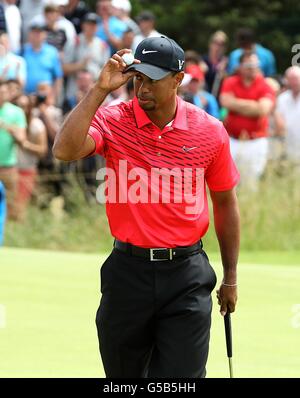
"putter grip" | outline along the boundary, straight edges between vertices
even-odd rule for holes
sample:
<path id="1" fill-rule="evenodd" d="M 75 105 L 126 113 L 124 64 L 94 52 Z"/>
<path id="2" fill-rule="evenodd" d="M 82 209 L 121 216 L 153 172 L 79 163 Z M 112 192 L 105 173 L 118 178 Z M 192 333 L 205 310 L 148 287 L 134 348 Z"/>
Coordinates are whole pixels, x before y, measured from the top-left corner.
<path id="1" fill-rule="evenodd" d="M 231 321 L 231 317 L 229 312 L 227 312 L 224 317 L 225 333 L 226 339 L 227 357 L 230 358 L 232 357 L 232 338 Z"/>

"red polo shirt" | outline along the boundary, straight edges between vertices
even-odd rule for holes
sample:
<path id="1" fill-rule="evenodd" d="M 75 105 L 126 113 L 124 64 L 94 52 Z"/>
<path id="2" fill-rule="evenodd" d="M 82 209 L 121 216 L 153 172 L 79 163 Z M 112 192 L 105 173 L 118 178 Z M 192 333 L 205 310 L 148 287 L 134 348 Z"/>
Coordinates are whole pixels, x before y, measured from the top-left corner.
<path id="1" fill-rule="evenodd" d="M 225 79 L 222 86 L 221 94 L 226 93 L 232 93 L 237 98 L 257 101 L 263 98 L 268 98 L 274 101 L 274 93 L 271 87 L 266 83 L 265 79 L 262 75 L 258 75 L 249 87 L 245 85 L 240 75 L 234 75 Z M 238 139 L 243 129 L 248 132 L 250 138 L 255 138 L 266 137 L 268 134 L 268 116 L 256 117 L 248 117 L 230 111 L 224 122 L 224 124 L 230 136 Z"/>
<path id="2" fill-rule="evenodd" d="M 89 133 L 96 143 L 95 153 L 105 156 L 107 171 L 106 191 L 108 198 L 106 205 L 107 215 L 112 235 L 120 240 L 144 247 L 171 247 L 191 245 L 201 238 L 208 230 L 209 220 L 205 181 L 211 190 L 218 191 L 230 190 L 238 183 L 239 175 L 230 154 L 228 134 L 221 123 L 199 108 L 187 103 L 178 97 L 176 116 L 171 126 L 167 126 L 162 130 L 153 124 L 139 104 L 136 98 L 132 101 L 109 107 L 100 107 L 96 113 L 90 126 Z M 164 185 L 163 176 L 169 184 Z"/>

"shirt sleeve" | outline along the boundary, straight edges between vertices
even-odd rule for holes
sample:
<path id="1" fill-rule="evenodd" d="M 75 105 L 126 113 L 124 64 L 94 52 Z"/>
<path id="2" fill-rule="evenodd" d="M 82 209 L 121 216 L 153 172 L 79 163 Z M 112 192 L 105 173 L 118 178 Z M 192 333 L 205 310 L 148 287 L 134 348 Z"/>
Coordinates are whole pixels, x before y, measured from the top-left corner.
<path id="1" fill-rule="evenodd" d="M 229 54 L 228 64 L 227 67 L 227 71 L 229 75 L 230 75 L 234 74 L 236 70 L 239 65 L 239 58 L 241 54 L 241 50 L 237 49 L 233 51 Z"/>
<path id="2" fill-rule="evenodd" d="M 19 77 L 22 81 L 24 83 L 26 82 L 27 76 L 26 63 L 25 59 L 24 59 L 20 57 L 19 62 L 20 67 L 19 68 Z"/>
<path id="3" fill-rule="evenodd" d="M 238 184 L 239 180 L 239 173 L 235 164 L 231 156 L 230 149 L 230 143 L 228 134 L 223 125 L 221 124 L 220 132 L 220 136 L 221 141 L 220 148 L 219 152 L 216 158 L 206 171 L 205 178 L 208 186 L 210 190 L 215 191 L 226 191 L 231 189 Z"/>
<path id="4" fill-rule="evenodd" d="M 106 134 L 110 134 L 110 131 L 106 121 L 105 117 L 99 108 L 94 116 L 89 129 L 88 133 L 94 141 L 95 143 L 95 151 L 89 155 L 91 156 L 97 154 L 101 155 L 105 157 L 106 153 L 105 149 L 105 136 Z"/>
<path id="5" fill-rule="evenodd" d="M 63 73 L 58 51 L 54 48 L 55 51 L 54 52 L 53 76 L 55 80 L 63 77 Z"/>
<path id="6" fill-rule="evenodd" d="M 214 117 L 218 119 L 219 119 L 220 115 L 219 108 L 216 98 L 212 95 L 211 94 L 207 96 L 207 112 Z"/>
<path id="7" fill-rule="evenodd" d="M 26 117 L 24 111 L 20 108 L 15 108 L 18 110 L 15 112 L 14 125 L 16 125 L 18 127 L 22 128 L 26 128 L 27 126 Z"/>
<path id="8" fill-rule="evenodd" d="M 272 100 L 273 103 L 275 103 L 275 94 L 274 90 L 270 87 L 270 85 L 265 82 L 265 83 L 262 88 L 261 94 L 261 98 L 267 98 L 271 100 Z"/>
<path id="9" fill-rule="evenodd" d="M 66 64 L 76 62 L 76 53 L 75 48 L 76 48 L 73 44 L 68 41 L 66 41 L 66 42 L 63 49 L 63 63 Z"/>
<path id="10" fill-rule="evenodd" d="M 122 38 L 124 33 L 127 29 L 127 25 L 123 21 L 117 20 L 116 19 L 114 24 L 111 24 L 111 33 L 113 33 L 116 37 L 120 39 Z"/>
<path id="11" fill-rule="evenodd" d="M 225 78 L 223 82 L 221 87 L 221 91 L 220 94 L 223 94 L 233 92 L 232 85 L 232 77 L 227 77 L 229 78 Z"/>

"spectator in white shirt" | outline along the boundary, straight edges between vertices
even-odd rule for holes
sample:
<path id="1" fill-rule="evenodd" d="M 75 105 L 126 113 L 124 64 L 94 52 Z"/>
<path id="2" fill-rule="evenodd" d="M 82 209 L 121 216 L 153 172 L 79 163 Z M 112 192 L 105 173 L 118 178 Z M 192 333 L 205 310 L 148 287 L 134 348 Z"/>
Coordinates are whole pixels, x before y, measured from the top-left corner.
<path id="1" fill-rule="evenodd" d="M 96 13 L 88 13 L 84 18 L 82 24 L 82 33 L 79 34 L 78 41 L 73 53 L 65 54 L 64 63 L 63 67 L 65 75 L 69 77 L 67 88 L 67 98 L 71 98 L 75 95 L 76 87 L 76 73 L 84 69 L 90 72 L 94 81 L 98 78 L 101 70 L 110 57 L 110 49 L 107 43 L 98 37 L 96 37 L 98 17 Z"/>
<path id="2" fill-rule="evenodd" d="M 138 15 L 137 20 L 141 33 L 135 36 L 133 43 L 132 49 L 133 51 L 134 52 L 141 41 L 149 37 L 157 37 L 161 36 L 161 34 L 155 30 L 155 17 L 154 15 L 151 11 L 145 10 Z"/>
<path id="3" fill-rule="evenodd" d="M 21 35 L 22 21 L 20 11 L 18 7 L 16 6 L 17 0 L 3 0 L 3 4 L 4 8 L 8 35 L 10 44 L 10 48 L 12 52 L 17 53 L 20 51 L 21 43 Z"/>
<path id="4" fill-rule="evenodd" d="M 300 129 L 299 125 L 300 113 L 300 66 L 292 66 L 287 69 L 285 73 L 286 83 L 287 81 L 288 90 L 279 95 L 277 102 L 277 112 L 281 117 L 283 121 L 282 129 L 284 130 L 285 136 L 285 152 L 287 159 L 298 166 L 300 166 Z"/>

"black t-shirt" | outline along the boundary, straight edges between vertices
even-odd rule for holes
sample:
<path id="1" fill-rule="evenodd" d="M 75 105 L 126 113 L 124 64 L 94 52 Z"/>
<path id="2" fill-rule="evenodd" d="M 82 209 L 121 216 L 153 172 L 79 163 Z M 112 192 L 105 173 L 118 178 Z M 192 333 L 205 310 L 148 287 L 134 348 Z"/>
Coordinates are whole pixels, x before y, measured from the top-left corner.
<path id="1" fill-rule="evenodd" d="M 82 1 L 80 1 L 77 6 L 71 13 L 67 13 L 65 14 L 65 18 L 66 18 L 72 22 L 76 30 L 77 34 L 81 33 L 81 23 L 85 15 L 90 12 L 90 10 L 88 6 Z"/>
<path id="2" fill-rule="evenodd" d="M 47 29 L 47 40 L 46 38 L 47 43 L 54 46 L 58 51 L 62 51 L 67 40 L 66 34 L 64 30 L 62 29 L 52 30 L 48 28 Z"/>

